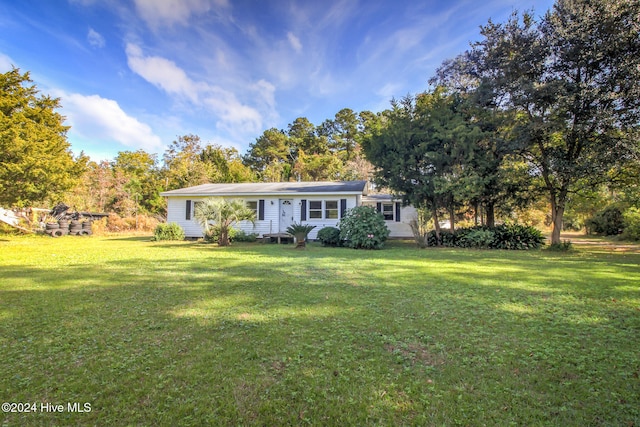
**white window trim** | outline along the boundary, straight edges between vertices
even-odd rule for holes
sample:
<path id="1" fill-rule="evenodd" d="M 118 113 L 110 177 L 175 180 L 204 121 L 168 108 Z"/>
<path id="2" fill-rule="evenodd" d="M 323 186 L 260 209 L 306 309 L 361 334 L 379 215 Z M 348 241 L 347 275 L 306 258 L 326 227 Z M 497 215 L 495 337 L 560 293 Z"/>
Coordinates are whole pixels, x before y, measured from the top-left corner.
<path id="1" fill-rule="evenodd" d="M 324 209 L 323 210 L 324 219 L 331 220 L 338 220 L 340 215 L 340 201 L 338 200 L 323 200 Z M 334 211 L 335 211 L 337 217 L 333 218 L 328 218 L 327 214 L 329 210 Z M 328 209 L 327 206 L 327 202 L 333 202 L 337 205 L 335 209 Z"/>
<path id="2" fill-rule="evenodd" d="M 381 212 L 386 222 L 387 221 L 395 221 L 395 202 L 382 202 L 382 212 Z M 391 218 L 389 219 L 388 220 L 385 216 L 385 206 L 391 206 L 391 212 L 390 210 Z"/>
<path id="3" fill-rule="evenodd" d="M 340 218 L 340 199 L 330 199 L 326 200 L 325 199 L 321 200 L 307 200 L 307 222 L 312 221 L 338 221 Z M 326 203 L 328 202 L 336 202 L 336 208 L 331 210 L 337 212 L 337 218 L 327 218 L 327 210 Z M 317 212 L 319 211 L 321 216 L 317 218 L 311 218 L 311 211 Z M 311 204 L 315 202 L 320 202 L 320 209 L 312 209 Z"/>

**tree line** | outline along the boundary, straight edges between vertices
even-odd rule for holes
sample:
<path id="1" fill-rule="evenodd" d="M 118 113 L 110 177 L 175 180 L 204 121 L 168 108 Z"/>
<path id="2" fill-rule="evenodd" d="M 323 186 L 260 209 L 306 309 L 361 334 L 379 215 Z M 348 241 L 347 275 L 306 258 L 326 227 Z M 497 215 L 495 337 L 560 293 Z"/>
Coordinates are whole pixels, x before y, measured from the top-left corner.
<path id="1" fill-rule="evenodd" d="M 304 117 L 297 118 L 285 129 L 268 128 L 241 154 L 236 149 L 203 143 L 197 135 L 180 135 L 161 156 L 140 150 L 120 152 L 112 161 L 93 162 L 82 153 L 75 158 L 66 139 L 67 128 L 57 110 L 61 100 L 40 95 L 27 74 L 15 69 L 1 76 L 2 94 L 0 132 L 0 205 L 17 206 L 64 201 L 80 210 L 114 211 L 126 216 L 137 212 L 161 215 L 165 208 L 160 192 L 209 182 L 304 181 L 371 179 L 429 213 L 437 232 L 443 217 L 454 227 L 457 218 L 470 212 L 488 226 L 495 224 L 496 218 L 545 199 L 549 206 L 553 242 L 558 243 L 565 219 L 599 206 L 597 200 L 624 200 L 628 206 L 638 206 L 640 95 L 640 32 L 637 19 L 640 14 L 640 3 L 633 0 L 606 1 L 560 0 L 538 20 L 531 12 L 515 13 L 504 23 L 489 22 L 481 28 L 481 40 L 472 44 L 466 52 L 444 62 L 430 80 L 429 90 L 391 101 L 391 108 L 379 113 L 343 109 L 317 126 Z"/>
<path id="2" fill-rule="evenodd" d="M 370 179 L 373 166 L 361 155 L 361 141 L 380 116 L 370 112 L 356 113 L 346 107 L 317 127 L 304 117 L 297 118 L 284 130 L 268 129 L 250 145 L 244 156 L 236 149 L 203 142 L 198 135 L 188 134 L 180 136 L 170 144 L 161 157 L 143 150 L 118 152 L 113 160 L 95 162 L 83 153 L 75 156 L 66 137 L 69 127 L 64 125 L 64 117 L 56 111 L 61 105 L 61 100 L 40 94 L 29 74 L 15 68 L 1 75 L 2 101 L 0 108 L 0 147 L 3 155 L 0 159 L 0 207 L 50 206 L 62 201 L 78 210 L 114 212 L 126 217 L 137 213 L 163 215 L 166 202 L 158 195 L 163 191 L 209 183 L 221 183 L 300 180 L 307 181 Z"/>
<path id="3" fill-rule="evenodd" d="M 614 188 L 621 183 L 638 180 L 640 104 L 640 3 L 634 0 L 619 1 L 560 0 L 538 21 L 531 12 L 515 13 L 503 24 L 489 23 L 481 28 L 482 39 L 462 54 L 445 62 L 430 81 L 436 88 L 424 93 L 393 102 L 391 110 L 385 112 L 386 124 L 363 145 L 366 156 L 376 167 L 376 181 L 403 194 L 405 201 L 430 211 L 438 234 L 439 211 L 451 211 L 451 223 L 457 209 L 463 205 L 484 206 L 491 225 L 495 207 L 530 202 L 538 193 L 545 196 L 551 208 L 552 243 L 559 244 L 565 213 L 571 201 L 604 185 Z"/>

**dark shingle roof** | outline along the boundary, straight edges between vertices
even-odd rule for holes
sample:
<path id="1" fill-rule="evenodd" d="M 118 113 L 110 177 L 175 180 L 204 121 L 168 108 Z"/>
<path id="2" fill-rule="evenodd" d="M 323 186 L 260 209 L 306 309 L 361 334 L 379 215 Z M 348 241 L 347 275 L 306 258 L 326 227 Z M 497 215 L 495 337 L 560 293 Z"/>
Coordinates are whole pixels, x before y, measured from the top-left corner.
<path id="1" fill-rule="evenodd" d="M 304 194 L 327 193 L 339 193 L 366 194 L 367 188 L 367 181 L 346 181 L 342 182 L 288 182 L 266 183 L 236 183 L 214 184 L 206 184 L 174 190 L 162 192 L 161 196 L 233 196 L 244 195 L 285 195 Z"/>

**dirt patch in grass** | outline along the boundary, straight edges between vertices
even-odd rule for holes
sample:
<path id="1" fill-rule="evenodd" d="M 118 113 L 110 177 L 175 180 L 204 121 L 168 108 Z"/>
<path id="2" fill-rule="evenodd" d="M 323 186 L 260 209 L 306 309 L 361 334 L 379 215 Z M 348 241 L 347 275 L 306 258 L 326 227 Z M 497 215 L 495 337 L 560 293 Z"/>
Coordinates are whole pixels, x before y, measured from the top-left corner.
<path id="1" fill-rule="evenodd" d="M 407 343 L 394 343 L 396 344 L 386 343 L 384 346 L 385 350 L 392 354 L 401 356 L 405 360 L 411 364 L 420 364 L 426 366 L 434 367 L 442 365 L 445 363 L 445 359 L 443 355 L 432 352 L 427 346 L 421 343 L 413 342 Z"/>

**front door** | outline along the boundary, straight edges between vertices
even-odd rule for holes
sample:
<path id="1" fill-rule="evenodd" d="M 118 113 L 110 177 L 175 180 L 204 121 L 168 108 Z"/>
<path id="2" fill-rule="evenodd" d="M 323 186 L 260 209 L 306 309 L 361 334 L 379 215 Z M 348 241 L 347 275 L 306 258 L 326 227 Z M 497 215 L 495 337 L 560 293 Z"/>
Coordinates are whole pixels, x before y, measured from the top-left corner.
<path id="1" fill-rule="evenodd" d="M 280 199 L 279 204 L 280 204 L 279 227 L 279 232 L 286 232 L 286 229 L 294 222 L 293 205 L 293 200 L 289 199 Z"/>

